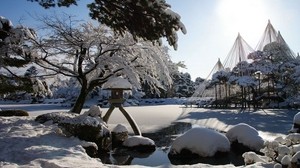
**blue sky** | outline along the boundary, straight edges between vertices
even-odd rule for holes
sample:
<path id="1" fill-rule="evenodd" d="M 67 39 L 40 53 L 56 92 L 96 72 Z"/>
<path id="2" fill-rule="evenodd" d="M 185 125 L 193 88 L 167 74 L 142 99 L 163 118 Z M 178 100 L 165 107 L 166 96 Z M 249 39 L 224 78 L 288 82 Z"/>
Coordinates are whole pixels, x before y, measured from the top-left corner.
<path id="1" fill-rule="evenodd" d="M 172 60 L 176 62 L 180 61 L 184 61 L 188 68 L 182 71 L 191 73 L 193 80 L 197 77 L 206 78 L 219 58 L 224 61 L 231 48 L 238 33 L 254 48 L 255 48 L 263 33 L 269 19 L 276 30 L 279 30 L 291 49 L 296 53 L 300 51 L 300 12 L 299 8 L 300 4 L 300 0 L 165 0 L 172 6 L 172 10 L 181 15 L 182 22 L 186 25 L 187 32 L 186 36 L 179 32 L 178 50 L 174 51 L 170 46 L 170 53 Z M 86 3 L 92 0 L 80 0 L 79 5 L 68 8 L 58 8 L 49 10 L 45 10 L 36 3 L 29 2 L 26 0 L 1 0 L 0 5 L 0 15 L 10 19 L 14 25 L 23 24 L 29 27 L 36 27 L 37 23 L 30 16 L 50 14 L 54 11 L 57 13 L 63 12 L 75 15 L 80 18 L 89 20 L 88 11 L 86 7 Z"/>

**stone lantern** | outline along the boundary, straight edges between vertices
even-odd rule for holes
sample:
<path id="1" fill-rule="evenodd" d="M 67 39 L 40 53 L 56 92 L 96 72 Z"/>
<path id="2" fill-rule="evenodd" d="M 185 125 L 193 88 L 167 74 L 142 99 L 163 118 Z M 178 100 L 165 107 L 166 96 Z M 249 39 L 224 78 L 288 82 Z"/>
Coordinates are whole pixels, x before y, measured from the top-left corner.
<path id="1" fill-rule="evenodd" d="M 111 114 L 116 107 L 120 108 L 119 109 L 125 117 L 131 126 L 133 130 L 136 135 L 141 135 L 141 133 L 136 123 L 133 119 L 130 114 L 126 112 L 126 111 L 123 107 L 123 103 L 124 103 L 126 99 L 124 99 L 123 94 L 124 91 L 126 90 L 130 90 L 132 89 L 132 85 L 125 79 L 121 77 L 110 78 L 103 86 L 103 89 L 112 91 L 111 92 L 111 96 L 108 101 L 110 103 L 110 107 L 106 113 L 103 118 L 103 120 L 107 123 Z"/>

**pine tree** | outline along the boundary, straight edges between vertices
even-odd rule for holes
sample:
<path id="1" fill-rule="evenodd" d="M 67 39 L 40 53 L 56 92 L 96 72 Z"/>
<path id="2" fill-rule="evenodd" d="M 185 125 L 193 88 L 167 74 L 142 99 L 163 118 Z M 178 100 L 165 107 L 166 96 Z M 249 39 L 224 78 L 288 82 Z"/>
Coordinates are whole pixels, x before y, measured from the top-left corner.
<path id="1" fill-rule="evenodd" d="M 91 18 L 96 20 L 103 24 L 107 25 L 111 28 L 116 32 L 122 35 L 129 31 L 135 39 L 141 38 L 145 40 L 155 41 L 157 42 L 162 37 L 166 37 L 169 45 L 174 47 L 174 49 L 177 49 L 177 36 L 176 32 L 180 30 L 185 34 L 186 32 L 185 28 L 183 24 L 180 20 L 180 16 L 178 14 L 171 10 L 171 6 L 167 4 L 165 0 L 96 0 L 88 5 L 90 10 L 90 14 Z M 77 5 L 77 0 L 28 0 L 31 1 L 36 1 L 37 2 L 46 9 L 52 7 L 59 6 L 64 6 L 68 7 L 71 5 Z"/>
<path id="2" fill-rule="evenodd" d="M 30 91 L 31 89 L 27 86 L 31 84 L 30 79 L 25 77 L 19 76 L 17 72 L 14 72 L 14 69 L 23 67 L 31 62 L 31 57 L 28 44 L 26 41 L 29 38 L 34 38 L 35 34 L 32 29 L 20 26 L 18 27 L 14 27 L 10 20 L 0 16 L 0 67 L 2 70 L 0 74 L 0 94 L 3 94 L 20 91 Z"/>

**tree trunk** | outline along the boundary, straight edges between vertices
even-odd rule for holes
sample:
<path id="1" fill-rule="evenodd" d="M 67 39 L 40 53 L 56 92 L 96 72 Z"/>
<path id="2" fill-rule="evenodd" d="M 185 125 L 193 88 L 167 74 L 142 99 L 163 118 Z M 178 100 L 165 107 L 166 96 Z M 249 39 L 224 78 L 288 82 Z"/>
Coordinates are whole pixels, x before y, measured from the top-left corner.
<path id="1" fill-rule="evenodd" d="M 78 98 L 77 98 L 75 103 L 70 111 L 70 112 L 75 113 L 81 114 L 80 113 L 81 111 L 85 102 L 85 100 L 89 92 L 86 86 L 85 88 L 83 84 L 79 95 Z"/>

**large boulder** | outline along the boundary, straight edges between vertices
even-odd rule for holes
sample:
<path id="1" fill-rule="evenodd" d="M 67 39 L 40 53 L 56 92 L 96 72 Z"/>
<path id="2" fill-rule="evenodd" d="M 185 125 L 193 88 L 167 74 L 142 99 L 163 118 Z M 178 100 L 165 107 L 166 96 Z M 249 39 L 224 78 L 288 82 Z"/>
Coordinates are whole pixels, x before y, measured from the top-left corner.
<path id="1" fill-rule="evenodd" d="M 57 113 L 50 113 L 41 115 L 36 117 L 35 121 L 42 123 L 57 123 L 58 125 L 66 136 L 72 136 L 77 137 L 82 140 L 93 142 L 97 144 L 99 151 L 100 149 L 105 150 L 109 150 L 109 144 L 111 143 L 110 132 L 107 127 L 105 122 L 98 116 L 90 116 L 86 114 L 80 115 L 81 114 L 68 113 L 64 112 L 61 112 Z"/>
<path id="2" fill-rule="evenodd" d="M 243 153 L 249 151 L 254 151 L 259 152 L 261 148 L 262 149 L 264 145 L 264 141 L 259 135 L 257 130 L 251 126 L 248 126 L 250 125 L 244 123 L 240 123 L 230 128 L 226 134 L 226 136 L 229 140 L 231 142 L 231 146 L 233 150 L 238 152 L 239 153 Z"/>
<path id="3" fill-rule="evenodd" d="M 123 142 L 123 146 L 128 148 L 131 149 L 141 152 L 152 152 L 156 149 L 155 142 L 149 138 L 141 136 L 130 136 Z"/>
<path id="4" fill-rule="evenodd" d="M 197 127 L 191 129 L 185 133 L 183 135 L 176 138 L 173 143 L 170 150 L 169 155 L 179 155 L 186 156 L 186 154 L 196 154 L 201 157 L 210 157 L 214 156 L 217 152 L 225 152 L 225 153 L 230 151 L 230 143 L 226 136 L 214 130 L 202 127 Z"/>

